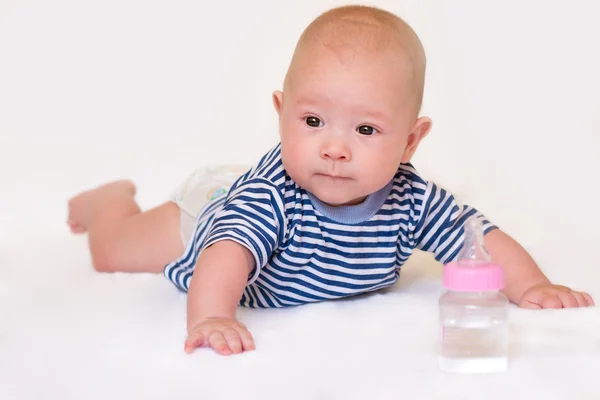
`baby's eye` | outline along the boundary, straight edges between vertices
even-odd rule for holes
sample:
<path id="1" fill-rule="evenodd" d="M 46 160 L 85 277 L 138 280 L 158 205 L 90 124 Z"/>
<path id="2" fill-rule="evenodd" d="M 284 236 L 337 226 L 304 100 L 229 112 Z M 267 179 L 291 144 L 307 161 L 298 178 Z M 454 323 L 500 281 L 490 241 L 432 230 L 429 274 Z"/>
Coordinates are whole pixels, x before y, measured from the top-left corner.
<path id="1" fill-rule="evenodd" d="M 370 126 L 366 125 L 362 125 L 357 128 L 357 132 L 363 135 L 365 135 L 369 136 L 374 134 L 374 133 L 378 131 L 374 128 Z"/>
<path id="2" fill-rule="evenodd" d="M 322 126 L 322 123 L 319 118 L 312 116 L 308 116 L 310 117 L 306 117 L 305 120 L 306 124 L 312 127 L 316 128 Z"/>

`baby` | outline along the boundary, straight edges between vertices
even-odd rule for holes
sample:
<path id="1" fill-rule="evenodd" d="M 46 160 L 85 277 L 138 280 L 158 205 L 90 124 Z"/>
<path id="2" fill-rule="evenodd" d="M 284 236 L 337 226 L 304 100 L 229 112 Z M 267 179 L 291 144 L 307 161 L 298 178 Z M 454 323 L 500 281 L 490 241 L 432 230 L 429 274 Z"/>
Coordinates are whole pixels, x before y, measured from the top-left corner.
<path id="1" fill-rule="evenodd" d="M 345 6 L 325 12 L 309 25 L 298 42 L 282 90 L 273 94 L 274 106 L 278 114 L 281 140 L 254 165 L 226 182 L 226 190 L 205 201 L 197 197 L 207 183 L 202 177 L 189 180 L 181 194 L 153 209 L 142 212 L 135 201 L 136 187 L 129 181 L 112 182 L 77 195 L 70 201 L 68 222 L 73 233 L 87 233 L 93 266 L 99 271 L 148 272 L 163 273 L 180 289 L 187 292 L 187 339 L 184 345 L 186 353 L 205 345 L 224 355 L 255 349 L 253 339 L 247 328 L 236 319 L 236 307 L 284 307 L 347 297 L 395 285 L 400 269 L 415 249 L 431 252 L 443 264 L 455 259 L 463 242 L 464 222 L 471 217 L 479 218 L 485 229 L 485 244 L 494 261 L 505 267 L 506 287 L 504 292 L 511 302 L 525 308 L 552 308 L 593 306 L 590 295 L 552 284 L 522 247 L 472 207 L 459 204 L 449 192 L 421 177 L 409 161 L 432 126 L 430 118 L 419 116 L 423 94 L 426 59 L 422 44 L 413 30 L 397 16 L 377 8 L 362 6 Z"/>

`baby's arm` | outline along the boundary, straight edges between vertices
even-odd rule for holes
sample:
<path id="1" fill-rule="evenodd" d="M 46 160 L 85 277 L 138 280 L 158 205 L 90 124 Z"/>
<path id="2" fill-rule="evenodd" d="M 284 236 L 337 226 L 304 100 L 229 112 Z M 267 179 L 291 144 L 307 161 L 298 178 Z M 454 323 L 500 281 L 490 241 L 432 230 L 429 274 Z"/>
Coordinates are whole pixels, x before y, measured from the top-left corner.
<path id="1" fill-rule="evenodd" d="M 185 344 L 185 350 L 189 353 L 196 347 L 209 346 L 219 353 L 225 355 L 236 353 L 254 348 L 253 340 L 247 329 L 235 319 L 235 313 L 247 285 L 256 278 L 275 250 L 284 234 L 286 225 L 282 190 L 268 179 L 262 178 L 255 178 L 247 180 L 231 189 L 222 208 L 215 216 L 209 231 L 203 241 L 203 248 L 198 256 L 196 248 L 192 246 L 192 256 L 197 258 L 196 263 L 188 291 L 188 337 Z"/>
<path id="2" fill-rule="evenodd" d="M 552 284 L 522 246 L 505 233 L 487 221 L 484 216 L 471 207 L 459 205 L 452 194 L 432 183 L 426 183 L 416 179 L 413 183 L 417 195 L 422 192 L 421 204 L 416 208 L 417 222 L 415 226 L 414 239 L 416 248 L 434 253 L 437 260 L 444 263 L 456 260 L 462 242 L 463 226 L 468 217 L 475 215 L 483 222 L 485 231 L 485 245 L 491 256 L 493 261 L 503 266 L 506 282 L 504 292 L 511 302 L 521 307 L 534 308 L 584 307 L 595 304 L 587 293 L 573 291 L 566 287 Z"/>
<path id="3" fill-rule="evenodd" d="M 190 353 L 197 347 L 206 346 L 211 347 L 220 354 L 226 355 L 254 349 L 254 342 L 246 327 L 235 319 L 236 310 L 249 276 L 254 267 L 255 262 L 251 252 L 241 245 L 231 240 L 224 240 L 216 243 L 204 250 L 199 256 L 189 288 L 187 300 L 187 321 L 188 337 L 185 343 L 185 352 Z"/>
<path id="4" fill-rule="evenodd" d="M 540 269 L 526 250 L 507 234 L 498 229 L 489 232 L 485 237 L 485 244 L 494 262 L 503 266 L 506 281 L 504 293 L 510 301 L 524 308 L 548 308 L 583 307 L 595 305 L 592 299 L 587 293 L 573 291 L 566 287 L 552 284 Z"/>

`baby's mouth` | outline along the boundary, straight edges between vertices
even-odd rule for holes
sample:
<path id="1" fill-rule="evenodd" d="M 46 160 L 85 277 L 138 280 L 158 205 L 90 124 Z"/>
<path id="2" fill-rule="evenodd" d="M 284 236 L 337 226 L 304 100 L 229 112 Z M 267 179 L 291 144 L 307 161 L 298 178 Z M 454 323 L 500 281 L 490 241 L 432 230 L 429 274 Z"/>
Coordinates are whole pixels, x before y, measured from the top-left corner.
<path id="1" fill-rule="evenodd" d="M 334 180 L 347 180 L 351 179 L 351 178 L 344 176 L 343 176 L 336 174 L 321 173 L 317 173 L 314 175 L 321 177 L 323 177 Z"/>
<path id="2" fill-rule="evenodd" d="M 342 184 L 347 182 L 351 180 L 352 178 L 345 176 L 334 174 L 326 174 L 318 173 L 314 175 L 320 180 L 330 184 Z"/>

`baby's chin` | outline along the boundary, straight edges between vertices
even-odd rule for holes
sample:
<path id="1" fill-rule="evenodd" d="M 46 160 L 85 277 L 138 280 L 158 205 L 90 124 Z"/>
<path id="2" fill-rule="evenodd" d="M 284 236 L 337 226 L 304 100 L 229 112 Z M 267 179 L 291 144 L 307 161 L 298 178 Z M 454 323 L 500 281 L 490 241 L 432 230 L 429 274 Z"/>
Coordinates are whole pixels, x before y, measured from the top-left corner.
<path id="1" fill-rule="evenodd" d="M 360 193 L 353 193 L 343 188 L 330 186 L 328 187 L 321 187 L 317 186 L 307 188 L 308 191 L 315 196 L 322 202 L 330 206 L 345 206 L 361 204 L 368 195 Z"/>
<path id="2" fill-rule="evenodd" d="M 369 193 L 360 190 L 357 186 L 358 182 L 354 179 L 347 178 L 341 179 L 336 179 L 318 174 L 309 174 L 295 173 L 301 171 L 288 170 L 289 176 L 301 187 L 309 192 L 323 203 L 332 206 L 354 205 L 362 203 Z"/>

